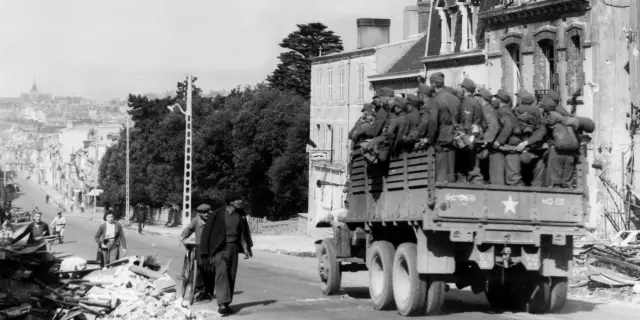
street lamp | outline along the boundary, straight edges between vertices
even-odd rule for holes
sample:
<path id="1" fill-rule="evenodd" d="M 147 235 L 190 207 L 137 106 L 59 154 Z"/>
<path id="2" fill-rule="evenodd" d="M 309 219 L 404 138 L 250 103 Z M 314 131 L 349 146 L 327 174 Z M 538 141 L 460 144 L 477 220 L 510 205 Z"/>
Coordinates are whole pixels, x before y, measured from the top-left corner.
<path id="1" fill-rule="evenodd" d="M 183 199 L 183 207 L 181 219 L 181 224 L 184 228 L 190 223 L 191 205 L 191 191 L 192 183 L 191 185 L 192 173 L 192 76 L 188 75 L 186 110 L 184 110 L 178 103 L 167 107 L 170 111 L 177 109 L 185 116 L 185 157 L 184 176 Z"/>

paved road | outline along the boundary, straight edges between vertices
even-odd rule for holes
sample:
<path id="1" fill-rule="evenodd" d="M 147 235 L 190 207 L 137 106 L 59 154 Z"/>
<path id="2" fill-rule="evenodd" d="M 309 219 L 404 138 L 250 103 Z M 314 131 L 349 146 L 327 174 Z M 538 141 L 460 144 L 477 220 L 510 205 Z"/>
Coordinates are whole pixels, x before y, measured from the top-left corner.
<path id="1" fill-rule="evenodd" d="M 344 275 L 343 280 L 344 294 L 327 298 L 321 295 L 315 274 L 316 260 L 260 252 L 256 252 L 253 259 L 240 261 L 237 290 L 233 306 L 237 313 L 229 318 L 250 319 L 366 319 L 370 320 L 385 319 L 405 319 L 393 311 L 383 312 L 374 310 L 368 300 L 367 274 L 362 272 Z M 427 319 L 486 319 L 490 318 L 505 319 L 568 319 L 595 320 L 607 318 L 624 319 L 637 319 L 637 315 L 632 307 L 624 305 L 599 305 L 594 303 L 571 300 L 563 312 L 556 315 L 536 316 L 520 313 L 490 314 L 483 295 L 476 296 L 467 291 L 452 290 L 447 297 L 445 314 L 431 317 Z M 149 235 L 140 235 L 130 230 L 125 230 L 129 249 L 128 254 L 148 255 L 155 254 L 164 262 L 172 258 L 171 275 L 178 275 L 185 249 L 178 246 L 177 240 L 166 237 Z M 93 239 L 98 224 L 89 220 L 85 214 L 66 215 L 68 221 L 64 245 L 54 245 L 53 250 L 71 253 L 87 259 L 95 259 L 97 246 Z M 18 180 L 22 193 L 13 204 L 31 210 L 37 205 L 44 214 L 44 221 L 51 222 L 57 209 L 53 206 L 45 204 L 44 194 L 32 181 Z M 217 305 L 213 302 L 208 304 L 201 303 L 194 306 L 195 310 L 215 310 Z M 636 310 L 640 310 L 640 306 L 635 306 Z"/>

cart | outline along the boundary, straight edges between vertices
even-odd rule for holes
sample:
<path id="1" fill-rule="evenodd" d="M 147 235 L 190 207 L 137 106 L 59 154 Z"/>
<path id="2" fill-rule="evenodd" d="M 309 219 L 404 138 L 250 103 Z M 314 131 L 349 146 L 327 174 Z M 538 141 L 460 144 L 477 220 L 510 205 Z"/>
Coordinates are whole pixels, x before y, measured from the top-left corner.
<path id="1" fill-rule="evenodd" d="M 181 276 L 183 281 L 182 286 L 182 298 L 192 304 L 194 303 L 195 297 L 196 285 L 198 274 L 198 269 L 197 260 L 195 256 L 195 252 L 196 246 L 195 242 L 185 242 L 184 244 L 187 250 L 185 254 L 183 262 L 183 266 Z"/>

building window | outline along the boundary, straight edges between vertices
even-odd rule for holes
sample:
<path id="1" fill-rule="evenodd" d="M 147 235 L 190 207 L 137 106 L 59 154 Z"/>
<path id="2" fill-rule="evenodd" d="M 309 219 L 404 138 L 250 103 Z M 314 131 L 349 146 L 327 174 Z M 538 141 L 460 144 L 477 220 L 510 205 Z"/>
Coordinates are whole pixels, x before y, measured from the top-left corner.
<path id="1" fill-rule="evenodd" d="M 346 76 L 345 67 L 341 67 L 339 70 L 339 101 L 341 102 L 345 102 L 346 100 L 346 88 L 345 84 L 346 80 Z"/>
<path id="2" fill-rule="evenodd" d="M 333 155 L 334 151 L 332 147 L 333 141 L 333 133 L 331 125 L 327 125 L 325 129 L 325 139 L 324 137 L 325 145 L 324 150 L 328 151 L 328 155 L 330 162 L 333 158 Z"/>
<path id="3" fill-rule="evenodd" d="M 317 134 L 318 136 L 317 143 L 318 141 L 317 145 L 320 150 L 326 150 L 325 145 L 325 134 L 324 125 L 317 125 Z"/>
<path id="4" fill-rule="evenodd" d="M 507 87 L 508 92 L 516 92 L 520 89 L 521 85 L 521 61 L 520 46 L 514 43 L 506 46 L 508 54 L 508 64 L 509 66 L 506 71 L 510 73 L 507 77 Z"/>
<path id="5" fill-rule="evenodd" d="M 336 157 L 337 161 L 344 161 L 343 157 L 344 151 L 345 142 L 344 137 L 344 127 L 340 126 L 338 129 L 338 145 Z"/>
<path id="6" fill-rule="evenodd" d="M 333 91 L 333 69 L 329 69 L 328 72 L 327 79 L 328 77 L 327 96 L 327 102 L 332 103 L 334 102 Z"/>
<path id="7" fill-rule="evenodd" d="M 322 92 L 322 79 L 323 81 L 322 74 L 322 70 L 317 70 L 316 75 L 316 84 L 315 97 L 316 103 L 321 103 L 323 99 L 321 98 L 323 97 Z"/>
<path id="8" fill-rule="evenodd" d="M 358 100 L 361 101 L 365 100 L 364 94 L 365 82 L 365 71 L 364 64 L 360 64 L 358 67 Z"/>
<path id="9" fill-rule="evenodd" d="M 552 89 L 557 90 L 558 82 L 557 84 L 556 63 L 556 55 L 554 41 L 550 39 L 543 39 L 538 41 L 534 52 L 534 71 L 535 69 L 534 79 L 535 89 L 543 91 Z"/>
<path id="10" fill-rule="evenodd" d="M 583 94 L 580 91 L 584 85 L 584 73 L 583 68 L 584 54 L 581 39 L 581 29 L 577 28 L 573 28 L 568 32 L 566 41 L 567 43 L 567 66 L 566 81 L 568 93 L 569 96 L 579 95 Z"/>

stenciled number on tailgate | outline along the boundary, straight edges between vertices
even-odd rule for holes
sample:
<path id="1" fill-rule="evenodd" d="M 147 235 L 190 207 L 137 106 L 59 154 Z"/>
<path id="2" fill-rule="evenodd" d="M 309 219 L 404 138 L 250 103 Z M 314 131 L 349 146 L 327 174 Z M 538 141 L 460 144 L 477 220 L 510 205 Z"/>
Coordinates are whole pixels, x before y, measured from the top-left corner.
<path id="1" fill-rule="evenodd" d="M 445 201 L 450 202 L 460 202 L 463 204 L 465 204 L 469 202 L 473 202 L 477 201 L 475 195 L 471 194 L 468 195 L 464 194 L 449 194 L 449 193 L 445 195 Z"/>
<path id="2" fill-rule="evenodd" d="M 565 199 L 563 198 L 554 198 L 551 197 L 547 198 L 542 198 L 541 203 L 545 205 L 552 206 L 561 206 L 565 205 Z"/>

